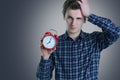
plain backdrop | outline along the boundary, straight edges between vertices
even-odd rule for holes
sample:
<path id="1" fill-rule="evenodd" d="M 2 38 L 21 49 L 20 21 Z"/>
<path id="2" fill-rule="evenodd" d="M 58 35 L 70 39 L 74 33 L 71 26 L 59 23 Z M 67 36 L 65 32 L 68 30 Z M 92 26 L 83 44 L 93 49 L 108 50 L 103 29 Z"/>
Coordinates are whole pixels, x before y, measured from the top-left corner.
<path id="1" fill-rule="evenodd" d="M 40 56 L 41 56 L 39 48 L 40 40 L 41 39 L 43 34 L 50 29 L 54 29 L 57 30 L 59 36 L 60 35 L 64 33 L 66 28 L 65 23 L 63 19 L 62 12 L 62 6 L 65 0 L 0 0 L 0 34 L 1 32 L 0 41 L 0 47 L 1 45 L 0 52 L 0 80 L 36 80 L 36 76 L 37 66 L 40 61 Z M 120 62 L 119 64 L 120 56 L 120 39 L 118 39 L 115 43 L 106 49 L 101 53 L 101 57 L 99 71 L 99 80 L 120 80 Z M 93 13 L 97 15 L 105 17 L 111 19 L 115 24 L 120 25 L 120 11 L 119 7 L 120 3 L 120 0 L 89 0 L 91 11 Z M 83 30 L 89 33 L 93 32 L 94 31 L 101 31 L 101 29 L 94 25 L 88 22 L 83 26 Z M 54 80 L 54 76 L 53 75 L 53 80 Z"/>

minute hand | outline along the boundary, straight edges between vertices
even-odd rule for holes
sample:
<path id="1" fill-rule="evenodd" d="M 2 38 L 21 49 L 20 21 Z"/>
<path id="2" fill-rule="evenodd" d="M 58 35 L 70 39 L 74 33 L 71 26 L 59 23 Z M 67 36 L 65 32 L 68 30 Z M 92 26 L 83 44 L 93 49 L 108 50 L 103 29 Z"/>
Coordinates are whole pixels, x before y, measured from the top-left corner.
<path id="1" fill-rule="evenodd" d="M 48 43 L 47 43 L 48 45 L 51 41 L 52 37 L 51 37 Z"/>

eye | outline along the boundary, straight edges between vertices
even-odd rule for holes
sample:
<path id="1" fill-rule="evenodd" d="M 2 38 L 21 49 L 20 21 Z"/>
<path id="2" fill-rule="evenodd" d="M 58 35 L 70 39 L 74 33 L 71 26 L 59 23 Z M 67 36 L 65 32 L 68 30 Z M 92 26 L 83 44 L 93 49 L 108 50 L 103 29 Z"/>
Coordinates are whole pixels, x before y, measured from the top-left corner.
<path id="1" fill-rule="evenodd" d="M 67 19 L 74 19 L 70 16 L 68 16 Z"/>
<path id="2" fill-rule="evenodd" d="M 77 17 L 77 20 L 81 20 L 83 19 L 79 17 L 78 19 Z"/>

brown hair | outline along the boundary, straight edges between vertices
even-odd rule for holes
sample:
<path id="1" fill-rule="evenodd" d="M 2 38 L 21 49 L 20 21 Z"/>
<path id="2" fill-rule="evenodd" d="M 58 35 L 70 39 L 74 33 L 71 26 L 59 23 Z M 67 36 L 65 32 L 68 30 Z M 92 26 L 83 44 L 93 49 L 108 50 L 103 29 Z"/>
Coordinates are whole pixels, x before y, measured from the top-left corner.
<path id="1" fill-rule="evenodd" d="M 69 9 L 74 9 L 72 10 L 80 9 L 81 11 L 81 8 L 79 4 L 76 0 L 66 0 L 63 5 L 63 11 L 62 12 L 64 17 L 65 17 L 66 11 Z"/>

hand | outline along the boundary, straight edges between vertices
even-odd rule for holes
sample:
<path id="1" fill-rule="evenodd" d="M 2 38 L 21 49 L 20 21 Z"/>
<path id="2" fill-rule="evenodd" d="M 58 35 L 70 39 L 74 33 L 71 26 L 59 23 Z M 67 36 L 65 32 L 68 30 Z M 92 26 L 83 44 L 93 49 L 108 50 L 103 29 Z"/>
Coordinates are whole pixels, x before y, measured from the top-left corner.
<path id="1" fill-rule="evenodd" d="M 44 59 L 44 60 L 48 60 L 50 56 L 50 54 L 56 50 L 56 48 L 53 50 L 48 50 L 42 46 L 42 45 L 41 43 L 40 50 L 42 55 Z"/>
<path id="2" fill-rule="evenodd" d="M 82 12 L 83 16 L 87 18 L 88 16 L 89 18 L 90 13 L 90 9 L 89 5 L 88 0 L 76 0 L 80 5 Z"/>

